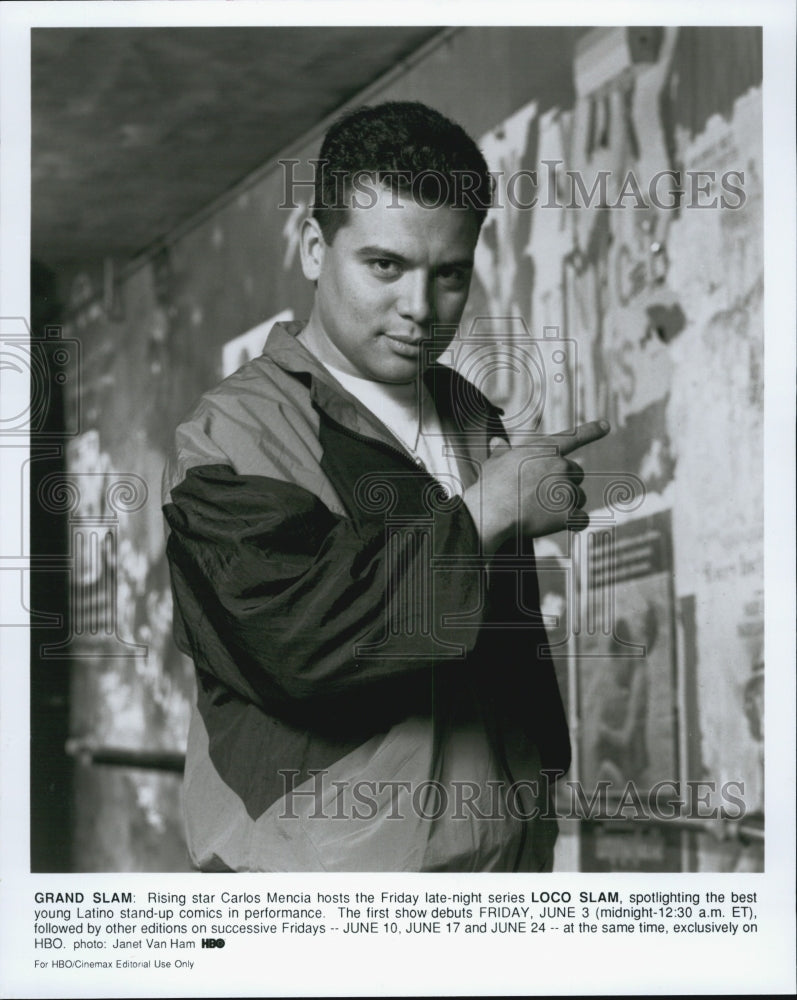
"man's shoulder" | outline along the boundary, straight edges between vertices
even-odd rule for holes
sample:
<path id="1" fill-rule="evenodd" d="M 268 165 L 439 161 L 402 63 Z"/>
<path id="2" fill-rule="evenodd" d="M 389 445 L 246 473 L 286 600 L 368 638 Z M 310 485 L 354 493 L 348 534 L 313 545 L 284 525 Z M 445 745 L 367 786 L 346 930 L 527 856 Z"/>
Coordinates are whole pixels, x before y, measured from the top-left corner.
<path id="1" fill-rule="evenodd" d="M 269 334 L 261 354 L 245 362 L 237 369 L 201 395 L 182 423 L 211 418 L 234 418 L 241 421 L 244 426 L 251 422 L 260 423 L 269 413 L 271 403 L 277 410 L 281 404 L 288 402 L 298 407 L 305 405 L 308 398 L 309 377 L 303 377 L 302 372 L 311 370 L 305 354 L 286 324 L 275 324 Z M 300 329 L 302 324 L 290 324 Z"/>
<path id="2" fill-rule="evenodd" d="M 255 400 L 279 402 L 287 398 L 301 397 L 302 382 L 294 374 L 283 369 L 270 357 L 265 353 L 247 361 L 239 368 L 202 394 L 194 408 L 193 413 L 211 409 L 226 409 L 250 405 Z"/>
<path id="3" fill-rule="evenodd" d="M 302 376 L 300 348 L 296 353 L 297 363 L 291 368 L 275 358 L 269 347 L 271 333 L 262 354 L 246 362 L 234 372 L 202 394 L 175 431 L 172 452 L 168 459 L 164 485 L 164 495 L 185 476 L 188 469 L 200 465 L 227 465 L 238 471 L 272 471 L 264 458 L 284 451 L 288 442 L 299 439 L 313 451 L 314 428 L 318 420 L 313 411 L 309 390 L 310 380 Z"/>

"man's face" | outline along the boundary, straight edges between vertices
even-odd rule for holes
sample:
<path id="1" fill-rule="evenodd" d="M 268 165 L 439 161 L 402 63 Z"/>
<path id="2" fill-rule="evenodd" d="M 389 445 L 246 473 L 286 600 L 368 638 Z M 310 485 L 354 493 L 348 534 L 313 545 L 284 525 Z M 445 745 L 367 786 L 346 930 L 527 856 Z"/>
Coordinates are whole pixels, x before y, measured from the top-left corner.
<path id="1" fill-rule="evenodd" d="M 347 217 L 330 244 L 325 243 L 315 220 L 306 221 L 302 242 L 303 273 L 316 283 L 315 304 L 303 339 L 321 360 L 353 375 L 382 382 L 401 383 L 414 380 L 428 352 L 420 346 L 431 339 L 434 325 L 456 326 L 462 315 L 469 289 L 479 225 L 470 211 L 446 205 L 430 209 L 400 194 L 374 184 L 376 204 L 346 209 Z M 436 354 L 444 349 L 452 336 L 450 330 L 435 342 Z"/>

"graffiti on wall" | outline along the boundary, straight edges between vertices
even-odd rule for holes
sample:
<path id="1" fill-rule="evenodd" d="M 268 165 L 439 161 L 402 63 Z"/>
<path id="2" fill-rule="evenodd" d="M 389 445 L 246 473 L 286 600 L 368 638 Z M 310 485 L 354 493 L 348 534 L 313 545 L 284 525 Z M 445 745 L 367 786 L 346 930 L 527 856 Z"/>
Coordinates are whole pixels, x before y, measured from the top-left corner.
<path id="1" fill-rule="evenodd" d="M 614 628 L 579 642 L 578 698 L 570 704 L 579 726 L 581 780 L 654 780 L 651 761 L 668 773 L 660 777 L 744 782 L 747 810 L 761 810 L 762 655 L 751 634 L 750 607 L 761 608 L 763 513 L 761 488 L 763 296 L 760 88 L 739 95 L 729 114 L 709 116 L 698 133 L 677 124 L 672 109 L 678 84 L 677 29 L 667 28 L 638 63 L 604 32 L 586 40 L 575 60 L 576 103 L 572 109 L 551 108 L 541 115 L 532 101 L 480 140 L 491 169 L 499 172 L 498 209 L 488 216 L 476 261 L 475 292 L 464 330 L 483 317 L 523 317 L 534 339 L 552 330 L 573 346 L 568 361 L 571 397 L 554 396 L 537 431 L 561 431 L 580 421 L 609 417 L 614 432 L 584 457 L 585 463 L 639 478 L 645 502 L 618 519 L 618 537 L 653 517 L 668 516 L 663 532 L 672 543 L 672 564 L 630 585 L 614 580 Z M 677 594 L 694 597 L 697 681 L 677 700 Z M 518 409 L 525 387 L 508 364 L 492 386 L 494 396 L 510 413 Z M 541 563 L 572 562 L 571 539 L 559 537 L 538 542 Z M 700 739 L 680 761 L 678 728 L 680 715 L 699 719 Z M 648 652 L 640 661 L 614 655 L 626 643 L 642 644 Z M 572 634 L 553 644 L 559 656 L 575 656 Z M 734 865 L 706 850 L 697 866 Z M 678 858 L 677 839 L 654 857 Z M 598 515 L 605 514 L 600 494 L 588 494 Z M 587 603 L 589 587 L 568 597 Z"/>

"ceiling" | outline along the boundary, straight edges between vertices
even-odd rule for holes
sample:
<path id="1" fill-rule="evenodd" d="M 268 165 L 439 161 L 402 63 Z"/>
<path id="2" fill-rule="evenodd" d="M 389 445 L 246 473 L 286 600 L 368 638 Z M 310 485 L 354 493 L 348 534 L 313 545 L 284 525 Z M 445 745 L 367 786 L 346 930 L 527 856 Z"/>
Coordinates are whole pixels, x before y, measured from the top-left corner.
<path id="1" fill-rule="evenodd" d="M 431 27 L 354 27 L 36 29 L 32 31 L 32 256 L 54 270 L 110 256 L 122 264 L 186 220 L 296 140 L 442 29 Z"/>

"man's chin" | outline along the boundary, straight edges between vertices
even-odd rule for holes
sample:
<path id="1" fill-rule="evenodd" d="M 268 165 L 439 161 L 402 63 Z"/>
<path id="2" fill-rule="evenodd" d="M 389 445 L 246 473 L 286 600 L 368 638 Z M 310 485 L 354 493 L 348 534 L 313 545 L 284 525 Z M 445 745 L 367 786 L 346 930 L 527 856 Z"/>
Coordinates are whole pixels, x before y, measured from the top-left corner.
<path id="1" fill-rule="evenodd" d="M 416 366 L 411 372 L 397 373 L 399 372 L 389 372 L 383 371 L 372 376 L 373 380 L 387 384 L 400 385 L 413 383 L 417 381 L 420 369 Z"/>
<path id="2" fill-rule="evenodd" d="M 419 349 L 409 352 L 404 352 L 395 349 L 389 337 L 385 336 L 384 341 L 386 348 L 379 360 L 373 367 L 372 377 L 383 382 L 404 383 L 416 380 L 422 367 L 422 361 L 426 361 L 424 349 Z"/>

